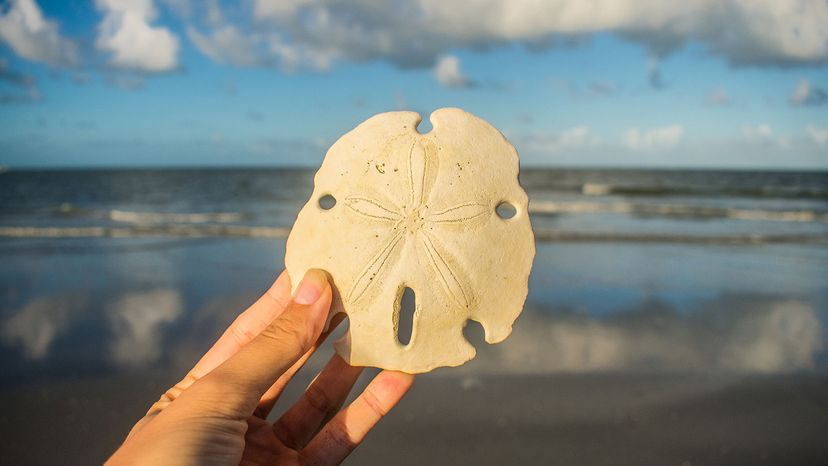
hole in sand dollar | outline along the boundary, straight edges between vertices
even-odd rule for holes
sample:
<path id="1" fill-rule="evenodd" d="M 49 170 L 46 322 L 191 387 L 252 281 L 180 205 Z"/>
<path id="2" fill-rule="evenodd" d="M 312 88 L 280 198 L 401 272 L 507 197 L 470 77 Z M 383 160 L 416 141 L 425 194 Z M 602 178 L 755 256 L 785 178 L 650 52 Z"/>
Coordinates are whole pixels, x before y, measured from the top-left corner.
<path id="1" fill-rule="evenodd" d="M 424 135 L 432 131 L 433 127 L 431 121 L 428 119 L 422 119 L 418 124 L 416 128 L 417 132 L 422 135 Z"/>
<path id="2" fill-rule="evenodd" d="M 337 202 L 336 198 L 330 194 L 326 194 L 321 197 L 318 202 L 319 207 L 324 210 L 329 210 L 335 206 Z"/>
<path id="3" fill-rule="evenodd" d="M 482 325 L 478 322 L 468 318 L 463 329 L 463 336 L 469 343 L 477 349 L 480 348 L 485 348 L 487 345 L 485 339 L 485 331 Z"/>
<path id="4" fill-rule="evenodd" d="M 398 342 L 403 345 L 409 345 L 413 332 L 413 324 L 416 307 L 416 297 L 414 292 L 410 287 L 405 287 L 399 300 L 397 338 Z"/>
<path id="5" fill-rule="evenodd" d="M 507 220 L 512 218 L 516 215 L 517 211 L 513 205 L 507 201 L 503 201 L 497 205 L 496 210 L 497 215 L 502 219 Z"/>

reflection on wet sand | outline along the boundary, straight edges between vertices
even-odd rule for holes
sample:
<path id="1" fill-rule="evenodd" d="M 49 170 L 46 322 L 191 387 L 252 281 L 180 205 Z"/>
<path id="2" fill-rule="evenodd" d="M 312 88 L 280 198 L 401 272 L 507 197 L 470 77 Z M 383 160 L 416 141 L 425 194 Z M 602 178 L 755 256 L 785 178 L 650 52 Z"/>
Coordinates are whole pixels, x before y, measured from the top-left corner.
<path id="1" fill-rule="evenodd" d="M 77 295 L 42 296 L 34 299 L 21 308 L 11 313 L 11 317 L 2 323 L 0 335 L 4 344 L 10 346 L 20 346 L 26 359 L 40 359 L 47 355 L 54 340 L 66 331 L 77 316 L 77 312 L 85 306 L 86 300 Z"/>
<path id="2" fill-rule="evenodd" d="M 566 313 L 550 315 L 529 311 L 518 321 L 511 337 L 503 344 L 490 347 L 484 344 L 476 344 L 480 356 L 468 369 L 478 372 L 522 372 L 529 373 L 617 371 L 621 370 L 682 372 L 719 371 L 769 373 L 814 369 L 817 356 L 824 347 L 824 336 L 820 319 L 812 307 L 800 301 L 757 297 L 745 298 L 727 296 L 700 304 L 700 309 L 682 313 L 677 312 L 658 302 L 643 302 L 639 307 L 605 318 Z"/>
<path id="3" fill-rule="evenodd" d="M 183 313 L 182 298 L 176 289 L 158 289 L 125 294 L 113 303 L 107 313 L 110 325 L 113 330 L 110 345 L 112 351 L 111 356 L 116 363 L 131 366 L 141 365 L 155 362 L 162 354 L 162 330 L 164 326 L 177 320 Z"/>
<path id="4" fill-rule="evenodd" d="M 825 344 L 821 318 L 810 305 L 802 301 L 753 295 L 749 297 L 729 295 L 697 304 L 698 308 L 678 311 L 659 301 L 645 301 L 630 309 L 605 317 L 533 308 L 527 309 L 516 325 L 511 337 L 502 344 L 489 345 L 473 340 L 480 354 L 476 359 L 459 370 L 466 374 L 587 372 L 630 371 L 776 373 L 813 369 Z M 181 292 L 170 287 L 124 293 L 100 309 L 109 331 L 98 334 L 97 350 L 84 364 L 99 364 L 106 367 L 141 367 L 160 362 L 183 371 L 200 356 L 225 327 L 252 299 L 253 295 L 215 296 L 188 315 Z M 49 359 L 53 341 L 61 335 L 67 340 L 90 337 L 73 330 L 81 319 L 95 319 L 95 310 L 89 307 L 90 300 L 68 295 L 34 298 L 2 323 L 3 345 L 20 347 L 28 360 Z M 175 335 L 169 334 L 175 325 Z"/>

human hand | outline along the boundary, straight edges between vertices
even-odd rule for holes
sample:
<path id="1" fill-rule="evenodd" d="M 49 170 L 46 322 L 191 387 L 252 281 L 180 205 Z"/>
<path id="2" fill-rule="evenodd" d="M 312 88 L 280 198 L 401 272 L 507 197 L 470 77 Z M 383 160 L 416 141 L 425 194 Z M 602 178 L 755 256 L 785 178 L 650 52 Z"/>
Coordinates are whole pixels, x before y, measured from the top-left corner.
<path id="1" fill-rule="evenodd" d="M 181 382 L 166 392 L 133 428 L 125 441 L 109 460 L 107 464 L 196 464 L 219 465 L 252 464 L 333 464 L 341 462 L 365 437 L 375 424 L 397 404 L 413 383 L 412 375 L 391 371 L 381 371 L 351 404 L 339 411 L 362 369 L 348 365 L 335 354 L 300 399 L 273 424 L 265 420 L 287 384 L 333 329 L 335 324 L 326 332 L 321 332 L 331 304 L 332 291 L 325 272 L 310 269 L 291 298 L 289 277 L 284 271 L 267 292 L 238 317 Z"/>

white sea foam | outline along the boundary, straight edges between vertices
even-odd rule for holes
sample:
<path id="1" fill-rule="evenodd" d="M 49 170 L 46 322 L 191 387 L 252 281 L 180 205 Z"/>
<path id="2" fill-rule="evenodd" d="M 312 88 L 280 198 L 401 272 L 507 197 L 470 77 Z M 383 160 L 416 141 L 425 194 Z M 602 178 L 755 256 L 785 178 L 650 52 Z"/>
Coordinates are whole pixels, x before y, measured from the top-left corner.
<path id="1" fill-rule="evenodd" d="M 71 238 L 94 237 L 143 237 L 162 236 L 185 237 L 241 237 L 264 238 L 286 238 L 291 229 L 283 227 L 255 226 L 225 225 L 137 225 L 130 227 L 0 227 L 0 237 L 25 238 Z"/>
<path id="2" fill-rule="evenodd" d="M 828 213 L 805 210 L 785 210 L 743 209 L 697 206 L 678 204 L 651 204 L 624 202 L 553 201 L 531 201 L 529 207 L 529 212 L 535 214 L 589 214 L 602 213 L 652 215 L 671 217 L 710 218 L 727 218 L 752 221 L 809 222 L 828 222 Z"/>
<path id="3" fill-rule="evenodd" d="M 193 238 L 208 237 L 274 238 L 285 239 L 291 230 L 285 227 L 221 225 L 136 225 L 129 227 L 0 227 L 0 237 L 13 238 L 91 238 L 172 237 L 188 237 Z M 633 233 L 568 231 L 546 228 L 534 228 L 535 237 L 537 242 L 622 242 L 655 243 L 720 244 L 768 244 L 773 243 L 786 244 L 828 244 L 828 235 L 812 234 L 746 234 L 718 235 L 667 233 Z"/>
<path id="4" fill-rule="evenodd" d="M 178 213 L 144 212 L 129 211 L 113 209 L 107 212 L 108 218 L 116 222 L 144 224 L 153 223 L 229 223 L 239 221 L 243 219 L 243 215 L 239 213 L 229 213 L 225 212 L 213 213 Z"/>

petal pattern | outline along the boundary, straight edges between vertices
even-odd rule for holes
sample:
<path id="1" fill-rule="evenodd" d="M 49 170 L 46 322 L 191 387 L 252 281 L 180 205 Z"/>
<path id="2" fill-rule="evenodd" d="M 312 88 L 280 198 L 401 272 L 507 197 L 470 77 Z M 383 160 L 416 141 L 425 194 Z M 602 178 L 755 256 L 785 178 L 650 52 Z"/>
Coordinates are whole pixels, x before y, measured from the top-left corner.
<path id="1" fill-rule="evenodd" d="M 347 302 L 354 302 L 360 299 L 368 289 L 374 278 L 379 274 L 401 242 L 404 236 L 404 231 L 399 231 L 388 240 L 384 245 L 368 262 L 350 288 L 345 298 Z"/>
<path id="2" fill-rule="evenodd" d="M 428 215 L 428 221 L 436 223 L 464 223 L 483 216 L 489 213 L 489 209 L 487 205 L 473 202 L 466 202 Z"/>
<path id="3" fill-rule="evenodd" d="M 345 199 L 345 205 L 355 212 L 363 216 L 376 221 L 393 223 L 398 221 L 402 218 L 395 208 L 388 207 L 378 200 L 366 197 L 354 196 L 350 196 Z"/>
<path id="4" fill-rule="evenodd" d="M 427 196 L 426 186 L 428 163 L 425 147 L 414 140 L 409 150 L 407 163 L 408 177 L 409 197 L 410 207 L 421 206 Z"/>
<path id="5" fill-rule="evenodd" d="M 466 291 L 457 274 L 452 268 L 445 255 L 438 249 L 434 240 L 426 230 L 421 230 L 422 234 L 418 236 L 431 265 L 437 273 L 438 278 L 449 296 L 459 305 L 463 307 L 469 307 L 470 303 L 469 296 L 471 295 Z"/>

